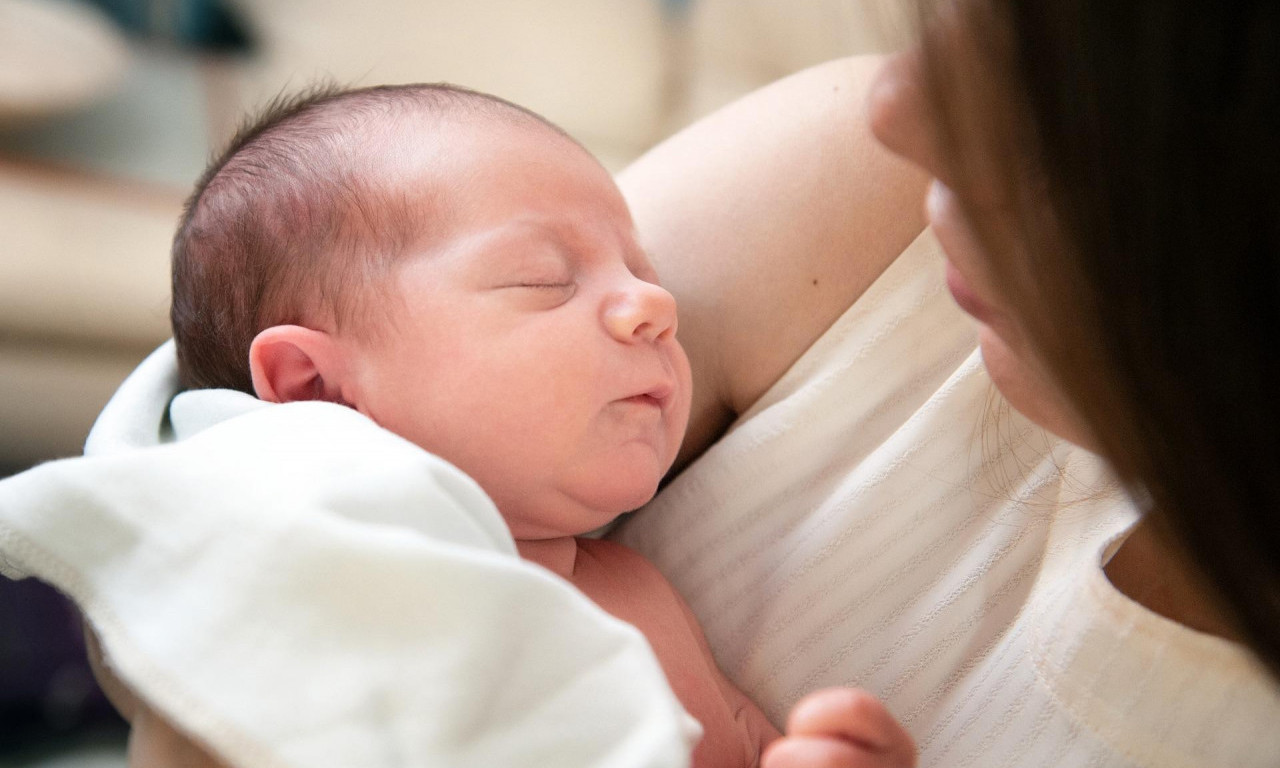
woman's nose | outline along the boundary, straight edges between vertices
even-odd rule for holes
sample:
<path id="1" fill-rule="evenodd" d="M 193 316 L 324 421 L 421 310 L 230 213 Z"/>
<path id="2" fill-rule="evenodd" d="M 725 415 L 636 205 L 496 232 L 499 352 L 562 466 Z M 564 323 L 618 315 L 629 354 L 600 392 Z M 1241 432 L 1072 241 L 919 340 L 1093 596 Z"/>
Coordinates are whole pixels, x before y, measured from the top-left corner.
<path id="1" fill-rule="evenodd" d="M 939 175 L 940 170 L 935 128 L 924 83 L 923 62 L 919 50 L 913 49 L 887 58 L 874 79 L 868 98 L 869 123 L 873 134 L 886 148 L 935 176 Z"/>
<path id="2" fill-rule="evenodd" d="M 603 311 L 604 324 L 610 334 L 620 341 L 627 343 L 664 340 L 674 336 L 677 326 L 676 299 L 667 291 L 658 285 L 632 277 L 626 286 L 616 290 L 607 298 Z"/>

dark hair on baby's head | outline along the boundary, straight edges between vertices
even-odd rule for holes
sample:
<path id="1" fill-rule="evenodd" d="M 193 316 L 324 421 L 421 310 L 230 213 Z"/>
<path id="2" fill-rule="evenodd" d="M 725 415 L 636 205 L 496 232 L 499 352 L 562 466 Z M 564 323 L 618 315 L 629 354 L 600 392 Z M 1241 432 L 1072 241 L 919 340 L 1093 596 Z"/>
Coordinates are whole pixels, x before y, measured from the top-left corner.
<path id="1" fill-rule="evenodd" d="M 379 148 L 395 141 L 390 134 L 407 119 L 426 132 L 441 119 L 495 120 L 544 127 L 566 137 L 565 133 L 536 114 L 498 98 L 446 84 L 413 84 L 344 89 L 328 84 L 274 99 L 257 118 L 245 124 L 203 174 L 186 204 L 173 244 L 171 320 L 184 388 L 228 388 L 254 393 L 248 361 L 252 340 L 262 329 L 281 324 L 308 325 L 319 311 L 338 327 L 353 321 L 365 291 L 416 238 L 430 232 L 433 220 L 447 212 L 441 197 L 417 190 L 410 196 L 379 161 Z"/>

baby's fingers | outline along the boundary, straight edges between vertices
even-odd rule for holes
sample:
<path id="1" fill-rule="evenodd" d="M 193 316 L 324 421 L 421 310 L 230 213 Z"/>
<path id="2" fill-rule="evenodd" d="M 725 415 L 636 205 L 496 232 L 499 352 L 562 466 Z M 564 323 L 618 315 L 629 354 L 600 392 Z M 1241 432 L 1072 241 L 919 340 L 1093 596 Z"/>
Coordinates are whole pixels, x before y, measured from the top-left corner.
<path id="1" fill-rule="evenodd" d="M 827 737 L 795 737 L 787 736 L 772 742 L 765 751 L 759 768 L 897 768 L 900 764 L 892 762 L 884 755 L 871 752 L 844 740 Z"/>
<path id="2" fill-rule="evenodd" d="M 792 710 L 787 722 L 787 735 L 794 737 L 825 737 L 845 740 L 865 753 L 879 757 L 883 762 L 866 764 L 901 766 L 914 766 L 916 759 L 915 745 L 909 734 L 897 722 L 879 700 L 867 692 L 850 688 L 832 688 L 814 692 L 802 699 Z"/>

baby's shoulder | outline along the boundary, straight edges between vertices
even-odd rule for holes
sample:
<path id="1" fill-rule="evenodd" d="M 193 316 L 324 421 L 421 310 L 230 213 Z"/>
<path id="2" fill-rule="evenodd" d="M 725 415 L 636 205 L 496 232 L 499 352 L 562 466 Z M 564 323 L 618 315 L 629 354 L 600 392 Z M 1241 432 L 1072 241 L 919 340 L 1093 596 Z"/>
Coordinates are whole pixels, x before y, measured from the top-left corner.
<path id="1" fill-rule="evenodd" d="M 634 549 L 619 543 L 602 539 L 577 538 L 578 553 L 575 569 L 575 574 L 580 571 L 604 570 L 616 573 L 627 573 L 633 578 L 656 579 L 666 584 L 666 579 L 650 561 Z"/>
<path id="2" fill-rule="evenodd" d="M 648 559 L 629 547 L 608 540 L 578 539 L 578 551 L 572 581 L 576 586 L 608 611 L 635 623 L 643 623 L 645 615 L 653 619 L 659 615 L 682 614 L 684 610 L 682 601 L 670 583 Z"/>

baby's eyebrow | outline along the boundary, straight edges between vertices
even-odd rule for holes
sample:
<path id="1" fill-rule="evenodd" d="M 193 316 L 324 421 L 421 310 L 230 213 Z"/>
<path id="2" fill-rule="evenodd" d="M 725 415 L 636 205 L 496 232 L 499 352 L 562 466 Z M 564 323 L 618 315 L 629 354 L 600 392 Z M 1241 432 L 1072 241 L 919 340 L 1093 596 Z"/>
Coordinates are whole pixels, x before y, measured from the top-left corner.
<path id="1" fill-rule="evenodd" d="M 573 268 L 579 257 L 548 227 L 526 227 L 524 222 L 513 224 L 504 224 L 477 237 L 477 241 L 466 248 L 463 258 L 467 259 L 474 269 L 485 273 L 504 272 L 519 269 Z"/>
<path id="2" fill-rule="evenodd" d="M 537 217 L 520 217 L 507 222 L 498 228 L 498 234 L 494 236 L 499 240 L 516 239 L 528 235 L 540 240 L 552 242 L 558 245 L 564 245 L 564 239 L 558 227 Z"/>
<path id="3" fill-rule="evenodd" d="M 480 235 L 481 241 L 472 252 L 495 264 L 510 264 L 513 259 L 524 257 L 543 259 L 556 258 L 572 266 L 585 264 L 600 256 L 603 251 L 620 252 L 625 266 L 637 277 L 657 282 L 657 272 L 648 254 L 639 244 L 634 234 L 615 231 L 594 231 L 589 227 L 571 219 L 560 219 L 531 215 L 511 219 Z"/>
<path id="4" fill-rule="evenodd" d="M 446 249 L 463 258 L 491 260 L 505 257 L 517 250 L 513 247 L 520 242 L 520 231 L 532 229 L 540 233 L 546 232 L 544 227 L 528 227 L 529 222 L 521 221 L 508 221 L 480 231 L 468 234 L 448 245 Z"/>

